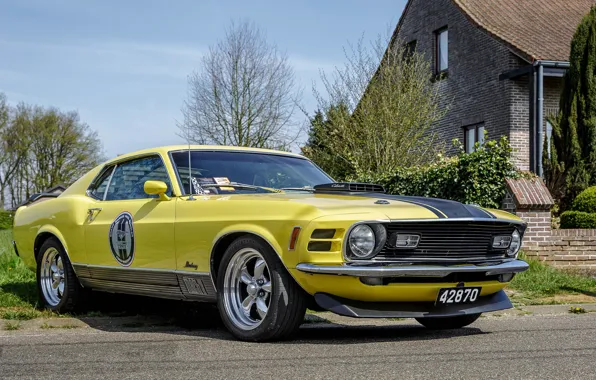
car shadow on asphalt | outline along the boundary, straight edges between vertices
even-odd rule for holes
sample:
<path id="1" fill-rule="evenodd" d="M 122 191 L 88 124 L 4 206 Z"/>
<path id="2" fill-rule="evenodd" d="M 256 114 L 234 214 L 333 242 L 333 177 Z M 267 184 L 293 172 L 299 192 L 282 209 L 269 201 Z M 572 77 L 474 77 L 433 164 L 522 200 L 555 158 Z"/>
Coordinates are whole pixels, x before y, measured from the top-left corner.
<path id="1" fill-rule="evenodd" d="M 215 305 L 196 303 L 97 292 L 91 294 L 87 309 L 82 313 L 74 316 L 93 328 L 101 331 L 118 332 L 156 332 L 191 337 L 229 341 L 237 340 L 225 329 Z M 393 324 L 383 325 L 365 325 L 365 321 L 358 325 L 346 325 L 330 323 L 314 315 L 314 323 L 304 323 L 291 342 L 298 344 L 327 344 L 331 343 L 354 344 L 369 342 L 411 341 L 448 339 L 457 337 L 484 334 L 488 334 L 474 326 L 455 330 L 429 330 L 421 326 L 397 321 Z"/>
<path id="2" fill-rule="evenodd" d="M 313 327 L 309 326 L 303 326 L 295 338 L 295 343 L 320 344 L 327 344 L 333 341 L 343 344 L 357 344 L 367 342 L 414 341 L 433 340 L 448 339 L 458 337 L 475 335 L 490 334 L 478 328 L 472 327 L 450 330 L 430 330 L 420 326 L 412 324 L 378 325 L 332 325 L 322 325 Z"/>

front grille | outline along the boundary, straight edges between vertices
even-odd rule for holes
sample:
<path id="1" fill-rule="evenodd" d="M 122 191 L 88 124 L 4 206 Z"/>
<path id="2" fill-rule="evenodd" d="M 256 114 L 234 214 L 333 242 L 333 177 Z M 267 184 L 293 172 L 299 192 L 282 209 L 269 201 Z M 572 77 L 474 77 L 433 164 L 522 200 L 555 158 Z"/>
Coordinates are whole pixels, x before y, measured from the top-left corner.
<path id="1" fill-rule="evenodd" d="M 386 225 L 389 236 L 396 233 L 405 234 L 415 234 L 420 235 L 420 241 L 416 249 L 399 249 L 389 245 L 390 238 L 380 253 L 376 256 L 375 260 L 392 261 L 431 262 L 475 262 L 501 259 L 506 257 L 506 249 L 497 250 L 492 248 L 493 237 L 499 235 L 511 235 L 515 228 L 514 224 L 503 222 L 478 222 L 443 221 L 439 222 L 417 222 L 391 223 Z"/>

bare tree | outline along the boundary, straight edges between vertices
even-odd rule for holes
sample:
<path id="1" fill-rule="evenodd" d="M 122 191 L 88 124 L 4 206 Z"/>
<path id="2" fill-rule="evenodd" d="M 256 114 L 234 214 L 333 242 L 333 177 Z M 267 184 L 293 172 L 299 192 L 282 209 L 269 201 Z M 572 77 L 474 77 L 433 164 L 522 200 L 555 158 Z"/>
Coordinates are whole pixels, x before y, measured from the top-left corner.
<path id="1" fill-rule="evenodd" d="M 278 50 L 276 46 L 268 43 L 265 34 L 252 23 L 243 22 L 238 24 L 234 23 L 226 30 L 225 37 L 212 47 L 204 57 L 200 68 L 188 76 L 188 97 L 182 109 L 184 121 L 179 127 L 182 135 L 188 137 L 191 142 L 203 144 L 214 144 L 288 149 L 290 143 L 296 140 L 298 134 L 293 132 L 292 117 L 295 110 L 299 93 L 296 88 L 294 73 L 286 55 Z"/>
<path id="2" fill-rule="evenodd" d="M 369 45 L 365 44 L 362 37 L 356 44 L 345 49 L 346 61 L 345 66 L 336 68 L 332 74 L 321 73 L 324 93 L 315 90 L 319 108 L 328 118 L 323 127 L 317 130 L 317 140 L 323 142 L 323 153 L 333 152 L 343 162 L 348 162 L 354 174 L 389 174 L 398 168 L 419 165 L 435 160 L 442 148 L 431 129 L 433 123 L 440 119 L 445 112 L 440 109 L 439 87 L 433 84 L 433 75 L 427 58 L 407 48 L 403 43 L 389 38 L 380 37 Z M 321 147 L 306 145 L 305 153 L 314 158 Z M 333 117 L 329 118 L 330 112 L 339 107 L 347 112 L 333 112 Z"/>

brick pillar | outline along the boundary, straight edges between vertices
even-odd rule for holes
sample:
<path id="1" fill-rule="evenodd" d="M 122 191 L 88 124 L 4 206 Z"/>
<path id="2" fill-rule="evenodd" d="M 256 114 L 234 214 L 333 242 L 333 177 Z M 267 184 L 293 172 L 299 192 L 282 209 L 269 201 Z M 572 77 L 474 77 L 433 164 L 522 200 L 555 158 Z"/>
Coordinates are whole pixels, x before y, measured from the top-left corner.
<path id="1" fill-rule="evenodd" d="M 548 190 L 541 179 L 537 177 L 532 178 L 506 179 L 507 185 L 507 194 L 503 203 L 504 208 L 514 212 L 518 216 L 527 223 L 528 226 L 524 238 L 523 245 L 526 247 L 543 245 L 551 241 L 552 234 L 551 219 L 551 209 L 554 203 L 553 199 Z"/>

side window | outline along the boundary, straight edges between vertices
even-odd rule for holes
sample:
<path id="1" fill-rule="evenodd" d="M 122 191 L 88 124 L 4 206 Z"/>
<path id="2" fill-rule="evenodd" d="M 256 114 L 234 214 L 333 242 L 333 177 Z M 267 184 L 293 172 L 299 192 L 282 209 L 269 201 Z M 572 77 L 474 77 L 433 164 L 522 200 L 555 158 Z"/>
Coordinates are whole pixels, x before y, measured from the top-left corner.
<path id="1" fill-rule="evenodd" d="M 91 185 L 88 190 L 88 194 L 93 197 L 99 200 L 103 200 L 104 198 L 105 192 L 109 182 L 111 175 L 113 171 L 114 167 L 110 167 L 101 174 Z"/>
<path id="2" fill-rule="evenodd" d="M 147 198 L 157 198 L 157 195 L 149 195 L 144 192 L 144 183 L 149 180 L 164 181 L 168 187 L 166 194 L 171 196 L 171 183 L 166 169 L 161 158 L 157 156 L 150 156 L 128 161 L 117 165 L 111 180 L 107 193 L 106 200 L 144 199 Z"/>

